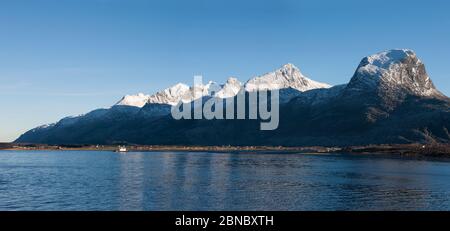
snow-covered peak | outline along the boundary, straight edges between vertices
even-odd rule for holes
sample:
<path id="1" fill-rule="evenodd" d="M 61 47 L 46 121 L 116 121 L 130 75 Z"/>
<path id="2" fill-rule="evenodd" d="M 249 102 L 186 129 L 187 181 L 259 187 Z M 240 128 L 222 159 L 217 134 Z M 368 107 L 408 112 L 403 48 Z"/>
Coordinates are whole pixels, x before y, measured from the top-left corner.
<path id="1" fill-rule="evenodd" d="M 407 49 L 394 49 L 385 51 L 365 57 L 362 61 L 358 70 L 359 72 L 364 73 L 380 73 L 389 69 L 392 65 L 397 64 L 410 57 L 417 64 L 422 63 L 417 57 L 414 51 Z"/>
<path id="2" fill-rule="evenodd" d="M 242 87 L 242 83 L 236 78 L 230 77 L 227 81 L 223 86 L 222 89 L 215 94 L 215 97 L 222 98 L 228 98 L 236 96 L 241 89 Z"/>
<path id="3" fill-rule="evenodd" d="M 440 94 L 435 88 L 425 69 L 425 67 L 421 60 L 417 57 L 414 51 L 407 49 L 394 49 L 385 51 L 372 55 L 366 57 L 362 60 L 348 86 L 350 89 L 362 91 L 366 91 L 370 89 L 377 90 L 384 92 L 389 91 L 395 91 L 403 89 L 411 94 L 421 96 L 428 96 Z"/>
<path id="4" fill-rule="evenodd" d="M 173 86 L 165 90 L 169 90 L 167 91 L 172 92 L 176 94 L 177 93 L 187 91 L 185 90 L 189 89 L 189 86 L 185 84 L 181 83 L 178 83 Z"/>
<path id="5" fill-rule="evenodd" d="M 175 105 L 181 100 L 185 101 L 190 90 L 190 88 L 187 84 L 178 83 L 173 86 L 163 90 L 155 94 L 150 96 L 147 101 L 147 103 Z"/>
<path id="6" fill-rule="evenodd" d="M 164 90 L 164 93 L 168 95 L 176 97 L 184 94 L 189 91 L 189 88 L 191 88 L 187 85 L 182 83 L 178 83 L 173 86 Z"/>
<path id="7" fill-rule="evenodd" d="M 245 88 L 247 91 L 270 90 L 292 88 L 302 92 L 314 89 L 323 88 L 329 88 L 332 86 L 327 84 L 314 81 L 308 78 L 301 73 L 299 69 L 292 64 L 288 63 L 277 70 L 258 77 L 256 77 L 250 80 L 245 84 Z"/>
<path id="8" fill-rule="evenodd" d="M 146 104 L 150 97 L 151 96 L 141 93 L 134 95 L 127 95 L 122 98 L 116 105 L 127 106 L 142 107 Z"/>
<path id="9" fill-rule="evenodd" d="M 288 72 L 297 71 L 301 72 L 300 71 L 299 68 L 297 68 L 294 64 L 290 63 L 288 63 L 284 65 L 280 68 L 280 70 Z"/>
<path id="10" fill-rule="evenodd" d="M 200 84 L 194 85 L 191 89 L 192 99 L 195 100 L 200 98 L 204 96 L 212 96 L 216 93 L 220 91 L 222 89 L 220 85 L 218 83 L 211 81 L 210 81 L 206 84 Z"/>
<path id="11" fill-rule="evenodd" d="M 192 87 L 190 87 L 187 85 L 179 83 L 171 87 L 159 92 L 154 95 L 150 96 L 147 102 L 155 104 L 164 104 L 175 105 L 181 101 L 184 103 L 188 103 L 198 99 L 205 96 L 212 96 L 223 89 L 221 87 L 218 83 L 211 81 L 207 82 L 209 83 L 203 84 L 197 84 Z"/>

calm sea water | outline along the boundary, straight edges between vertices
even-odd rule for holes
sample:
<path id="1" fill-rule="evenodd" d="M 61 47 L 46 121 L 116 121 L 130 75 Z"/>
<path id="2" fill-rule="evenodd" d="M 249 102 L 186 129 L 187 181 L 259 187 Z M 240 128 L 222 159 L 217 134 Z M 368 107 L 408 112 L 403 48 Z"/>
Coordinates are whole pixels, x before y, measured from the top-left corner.
<path id="1" fill-rule="evenodd" d="M 120 154 L 112 152 L 78 151 L 0 151 L 0 210 L 450 210 L 450 162 L 443 160 L 420 160 L 390 157 L 342 155 L 263 154 L 182 153 L 168 152 L 153 152 Z"/>

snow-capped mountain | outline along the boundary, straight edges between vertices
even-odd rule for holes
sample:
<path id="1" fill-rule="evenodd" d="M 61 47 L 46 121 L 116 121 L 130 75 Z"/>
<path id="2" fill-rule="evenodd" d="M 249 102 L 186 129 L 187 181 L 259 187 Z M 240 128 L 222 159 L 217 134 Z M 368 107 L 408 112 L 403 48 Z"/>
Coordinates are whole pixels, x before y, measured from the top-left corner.
<path id="1" fill-rule="evenodd" d="M 139 94 L 132 96 L 125 96 L 119 103 L 108 109 L 98 109 L 81 116 L 62 119 L 57 123 L 32 129 L 18 138 L 15 142 L 30 143 L 71 144 L 109 144 L 117 142 L 125 142 L 137 144 L 174 145 L 229 145 L 336 146 L 397 143 L 432 142 L 450 142 L 450 99 L 437 90 L 426 72 L 424 65 L 413 51 L 405 49 L 395 49 L 364 57 L 349 83 L 332 87 L 327 84 L 316 82 L 306 77 L 293 64 L 287 64 L 278 70 L 250 80 L 243 86 L 237 79 L 231 78 L 223 85 L 212 82 L 190 87 L 181 83 L 152 95 Z M 235 96 L 241 88 L 250 91 L 280 89 L 279 126 L 277 130 L 260 132 L 259 122 L 252 120 L 174 120 L 170 115 L 171 106 L 181 101 L 191 102 L 202 97 L 213 97 L 226 98 Z"/>
<path id="2" fill-rule="evenodd" d="M 116 105 L 131 106 L 138 107 L 142 108 L 146 104 L 158 104 L 175 105 L 181 101 L 185 103 L 191 102 L 204 96 L 212 96 L 216 93 L 214 92 L 218 92 L 222 89 L 220 85 L 210 80 L 207 84 L 200 84 L 190 87 L 188 85 L 181 83 L 176 84 L 153 95 L 147 95 L 140 93 L 136 95 L 128 95 L 122 98 Z"/>
<path id="3" fill-rule="evenodd" d="M 238 93 L 242 88 L 242 83 L 235 78 L 232 77 L 231 76 L 223 86 L 214 96 L 220 98 L 228 98 L 236 96 Z"/>
<path id="4" fill-rule="evenodd" d="M 154 95 L 150 96 L 147 103 L 152 104 L 162 104 L 175 105 L 179 102 L 188 103 L 198 99 L 205 96 L 213 96 L 214 94 L 222 89 L 220 85 L 210 80 L 207 84 L 198 84 L 191 87 L 185 84 L 179 83 L 171 87 L 159 92 Z"/>
<path id="5" fill-rule="evenodd" d="M 116 105 L 126 106 L 143 107 L 149 100 L 151 96 L 141 93 L 134 95 L 127 95 L 122 98 Z"/>
<path id="6" fill-rule="evenodd" d="M 186 100 L 190 100 L 187 95 L 190 89 L 190 87 L 185 84 L 179 83 L 175 85 L 157 93 L 149 97 L 149 98 L 146 103 L 160 104 L 164 104 L 175 105 L 181 100 L 185 101 Z"/>
<path id="7" fill-rule="evenodd" d="M 331 85 L 314 81 L 304 76 L 297 67 L 292 64 L 287 64 L 277 70 L 249 80 L 244 86 L 237 78 L 230 77 L 225 84 L 221 85 L 210 80 L 207 84 L 200 84 L 190 87 L 186 84 L 180 83 L 156 93 L 153 95 L 148 95 L 140 93 L 136 95 L 126 95 L 115 105 L 132 106 L 141 108 L 146 104 L 162 104 L 175 105 L 179 102 L 188 103 L 205 96 L 223 98 L 235 97 L 242 88 L 247 91 L 269 90 L 292 89 L 284 92 L 285 94 L 281 96 L 282 102 L 286 102 L 292 98 L 296 97 L 302 92 L 315 89 L 330 88 Z"/>
<path id="8" fill-rule="evenodd" d="M 213 96 L 222 89 L 221 85 L 213 81 L 210 81 L 206 84 L 198 84 L 191 87 L 190 92 L 188 95 L 189 98 L 190 96 L 190 100 L 186 101 L 184 101 L 184 103 L 188 103 L 198 99 L 205 96 L 209 96 L 211 97 Z"/>
<path id="9" fill-rule="evenodd" d="M 435 87 L 428 75 L 422 62 L 416 55 L 414 51 L 407 49 L 395 49 L 382 52 L 372 55 L 366 57 L 362 60 L 348 86 L 348 88 L 354 91 L 367 91 L 376 90 L 380 94 L 392 92 L 402 93 L 406 93 L 414 95 L 427 97 L 431 96 L 442 95 Z"/>
<path id="10" fill-rule="evenodd" d="M 263 90 L 268 90 L 281 89 L 292 88 L 297 90 L 303 92 L 314 89 L 323 88 L 330 88 L 331 85 L 324 83 L 314 81 L 308 78 L 301 73 L 299 69 L 292 64 L 289 63 L 277 70 L 258 77 L 256 77 L 248 81 L 245 85 L 245 89 L 250 92 L 254 91 Z"/>

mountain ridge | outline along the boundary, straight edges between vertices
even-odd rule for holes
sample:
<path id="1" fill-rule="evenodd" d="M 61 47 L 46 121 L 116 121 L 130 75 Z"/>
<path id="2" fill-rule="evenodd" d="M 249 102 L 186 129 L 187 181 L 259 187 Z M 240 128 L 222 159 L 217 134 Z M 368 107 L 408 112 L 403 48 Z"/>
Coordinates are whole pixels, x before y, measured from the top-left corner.
<path id="1" fill-rule="evenodd" d="M 319 83 L 307 78 L 293 64 L 288 64 L 270 73 L 251 79 L 244 84 L 233 78 L 222 85 L 211 82 L 203 86 L 182 87 L 188 96 L 186 102 L 192 102 L 192 92 L 201 91 L 201 97 L 218 97 L 222 98 L 233 97 L 237 92 L 237 86 L 249 92 L 254 90 L 271 88 L 280 90 L 280 95 L 286 96 L 280 102 L 280 127 L 274 131 L 259 131 L 258 121 L 242 120 L 173 120 L 170 115 L 170 104 L 159 101 L 147 102 L 142 108 L 131 105 L 115 105 L 110 109 L 101 110 L 93 114 L 89 113 L 85 116 L 63 120 L 53 125 L 33 129 L 19 137 L 16 142 L 44 143 L 57 144 L 61 143 L 104 144 L 113 143 L 118 141 L 139 144 L 227 145 L 263 145 L 306 146 L 319 145 L 323 146 L 426 142 L 449 142 L 450 116 L 450 99 L 437 90 L 426 71 L 425 66 L 412 50 L 404 49 L 393 49 L 368 56 L 362 59 L 349 83 L 335 86 Z M 213 93 L 209 92 L 209 88 L 213 86 L 219 87 Z M 181 100 L 180 95 L 166 94 L 172 95 L 174 100 Z"/>

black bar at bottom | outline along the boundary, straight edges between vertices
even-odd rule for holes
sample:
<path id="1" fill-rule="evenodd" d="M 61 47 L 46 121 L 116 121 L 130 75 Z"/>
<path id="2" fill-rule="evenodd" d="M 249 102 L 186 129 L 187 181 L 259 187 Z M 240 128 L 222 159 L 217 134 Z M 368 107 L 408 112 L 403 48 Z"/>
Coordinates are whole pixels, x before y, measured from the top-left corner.
<path id="1" fill-rule="evenodd" d="M 142 230 L 254 230 L 312 230 L 309 228 L 326 228 L 331 229 L 342 228 L 354 230 L 365 230 L 369 228 L 420 228 L 428 229 L 435 225 L 450 225 L 450 213 L 446 212 L 0 212 L 0 225 L 11 225 L 18 228 L 22 226 L 41 228 L 56 228 L 67 227 L 80 229 L 107 226 L 129 230 L 137 229 Z"/>

